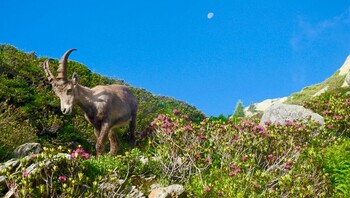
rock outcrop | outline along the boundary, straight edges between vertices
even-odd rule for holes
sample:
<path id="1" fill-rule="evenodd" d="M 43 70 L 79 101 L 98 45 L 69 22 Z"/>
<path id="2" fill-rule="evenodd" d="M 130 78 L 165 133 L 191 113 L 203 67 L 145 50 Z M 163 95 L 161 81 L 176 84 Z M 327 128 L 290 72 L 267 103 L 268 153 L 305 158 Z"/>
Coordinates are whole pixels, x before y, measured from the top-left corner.
<path id="1" fill-rule="evenodd" d="M 281 104 L 287 100 L 287 97 L 282 97 L 284 98 L 267 99 L 259 103 L 252 104 L 255 106 L 255 111 L 260 112 L 258 111 L 262 112 L 264 111 L 271 106 L 277 104 Z M 255 112 L 253 112 L 249 111 L 249 106 L 244 109 L 245 113 L 245 115 L 249 117 L 249 116 L 253 116 Z"/>
<path id="2" fill-rule="evenodd" d="M 153 187 L 153 189 L 149 195 L 148 197 L 151 198 L 183 198 L 187 197 L 185 190 L 185 188 L 181 185 L 175 184 L 167 187 L 162 188 L 158 187 Z"/>
<path id="3" fill-rule="evenodd" d="M 42 148 L 40 144 L 38 143 L 26 143 L 22 145 L 21 145 L 14 150 L 13 153 L 13 154 L 15 158 L 19 158 L 24 157 L 30 154 L 30 153 L 34 154 L 38 154 L 38 153 L 42 152 Z"/>
<path id="4" fill-rule="evenodd" d="M 273 105 L 267 109 L 265 111 L 261 119 L 260 125 L 265 125 L 266 122 L 285 124 L 287 120 L 288 121 L 292 121 L 295 120 L 306 121 L 310 118 L 315 121 L 321 124 L 322 126 L 324 123 L 324 118 L 318 114 L 313 112 L 310 110 L 298 105 L 280 104 L 275 104 L 277 105 Z"/>

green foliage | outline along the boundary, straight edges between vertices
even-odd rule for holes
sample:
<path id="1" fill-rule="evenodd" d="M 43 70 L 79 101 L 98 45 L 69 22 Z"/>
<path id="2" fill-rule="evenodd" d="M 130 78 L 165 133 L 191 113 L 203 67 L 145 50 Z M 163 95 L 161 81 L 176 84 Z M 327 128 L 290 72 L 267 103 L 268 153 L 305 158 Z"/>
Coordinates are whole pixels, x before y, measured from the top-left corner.
<path id="1" fill-rule="evenodd" d="M 135 174 L 145 173 L 144 168 L 151 168 L 143 165 L 140 161 L 140 152 L 136 149 L 122 156 L 113 157 L 106 155 L 99 159 L 91 158 L 90 154 L 86 152 L 80 147 L 68 154 L 61 153 L 65 150 L 61 147 L 56 148 L 45 148 L 41 154 L 34 154 L 23 159 L 6 169 L 2 170 L 1 174 L 6 176 L 6 181 L 9 187 L 14 187 L 14 193 L 16 197 L 111 197 L 127 195 L 130 191 Z"/>
<path id="2" fill-rule="evenodd" d="M 63 116 L 60 111 L 60 103 L 58 97 L 53 93 L 52 88 L 47 81 L 46 77 L 42 68 L 42 63 L 47 58 L 37 58 L 34 53 L 25 53 L 18 50 L 13 46 L 0 44 L 0 118 L 1 132 L 0 136 L 5 154 L 12 152 L 14 148 L 25 142 L 32 141 L 38 141 L 45 145 L 64 145 L 73 148 L 79 144 L 83 145 L 89 152 L 93 152 L 95 139 L 92 126 L 86 122 L 82 111 L 79 107 L 74 108 L 74 114 L 70 116 Z M 132 88 L 139 102 L 139 107 L 137 121 L 137 131 L 142 132 L 146 130 L 150 122 L 160 113 L 169 113 L 174 109 L 178 109 L 190 115 L 191 119 L 196 120 L 200 120 L 204 118 L 204 114 L 199 111 L 194 107 L 171 98 L 156 96 L 143 89 L 136 88 Z M 124 84 L 124 82 L 114 79 L 108 78 L 92 72 L 85 65 L 72 61 L 68 61 L 67 70 L 69 78 L 75 71 L 79 76 L 79 80 L 82 85 L 90 87 L 103 84 Z M 50 66 L 51 70 L 55 76 L 58 65 L 58 60 L 50 60 Z M 45 134 L 46 129 L 58 127 L 56 134 Z M 3 155 L 0 159 L 5 159 Z"/>
<path id="3" fill-rule="evenodd" d="M 325 118 L 325 126 L 330 130 L 334 132 L 338 136 L 343 134 L 349 136 L 350 136 L 350 99 L 349 95 L 345 94 L 344 92 L 338 91 L 334 93 L 328 92 L 323 94 L 305 103 L 305 106 L 320 114 Z"/>
<path id="4" fill-rule="evenodd" d="M 253 113 L 257 112 L 256 107 L 256 105 L 254 104 L 250 104 L 248 108 L 248 112 L 249 110 L 252 114 Z"/>
<path id="5" fill-rule="evenodd" d="M 20 115 L 24 113 L 22 110 L 17 108 L 17 109 L 12 106 L 9 106 L 5 104 L 3 104 L 1 111 L 4 113 L 0 114 L 0 146 L 1 144 L 0 160 L 5 160 L 11 157 L 11 153 L 17 146 L 27 142 L 37 142 L 36 130 L 30 124 L 27 120 L 23 120 Z"/>
<path id="6" fill-rule="evenodd" d="M 238 100 L 237 104 L 236 102 L 236 106 L 234 112 L 232 116 L 232 120 L 233 119 L 235 123 L 238 123 L 241 119 L 245 117 L 245 115 L 243 103 L 241 100 Z"/>
<path id="7" fill-rule="evenodd" d="M 243 117 L 245 116 L 243 102 L 240 100 L 239 100 L 236 105 L 235 110 L 233 116 L 236 117 Z"/>
<path id="8" fill-rule="evenodd" d="M 326 149 L 325 156 L 325 166 L 326 172 L 330 173 L 332 175 L 331 180 L 335 190 L 338 195 L 345 197 L 349 197 L 350 195 L 350 139 L 348 138 L 336 144 L 332 145 Z"/>
<path id="9" fill-rule="evenodd" d="M 305 101 L 312 99 L 317 92 L 323 89 L 327 89 L 327 92 L 331 92 L 336 90 L 340 88 L 343 83 L 345 78 L 345 75 L 343 75 L 339 76 L 339 71 L 337 71 L 334 75 L 323 82 L 322 83 L 311 86 L 305 87 L 302 91 L 295 93 L 292 94 L 285 102 L 285 103 L 290 104 L 294 104 L 303 105 Z"/>
<path id="10" fill-rule="evenodd" d="M 218 116 L 212 116 L 208 119 L 211 121 L 220 121 L 226 123 L 229 121 L 229 117 L 227 116 L 223 116 L 225 115 L 221 114 Z"/>

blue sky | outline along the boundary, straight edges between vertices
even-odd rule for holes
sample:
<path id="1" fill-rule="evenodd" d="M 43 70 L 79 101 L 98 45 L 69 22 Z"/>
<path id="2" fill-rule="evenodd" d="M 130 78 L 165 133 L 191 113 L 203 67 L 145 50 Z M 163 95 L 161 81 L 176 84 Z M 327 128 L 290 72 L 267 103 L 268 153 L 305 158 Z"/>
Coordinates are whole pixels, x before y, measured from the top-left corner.
<path id="1" fill-rule="evenodd" d="M 144 88 L 155 94 L 168 96 L 190 103 L 208 115 L 232 114 L 239 98 L 246 105 L 266 99 L 287 96 L 294 92 L 300 91 L 303 87 L 321 82 L 336 72 L 350 53 L 350 2 L 341 0 L 336 1 L 326 0 L 283 1 L 271 0 L 258 1 L 246 0 L 197 0 L 119 1 L 115 0 L 95 1 L 90 0 L 78 1 L 54 1 L 34 0 L 30 1 L 0 1 L 2 15 L 0 19 L 0 43 L 10 44 L 27 52 L 35 51 L 38 56 L 58 58 L 69 48 L 75 48 L 79 50 L 71 54 L 70 58 L 87 65 L 93 72 L 123 80 L 136 87 Z M 215 13 L 212 18 L 208 19 L 209 12 Z"/>

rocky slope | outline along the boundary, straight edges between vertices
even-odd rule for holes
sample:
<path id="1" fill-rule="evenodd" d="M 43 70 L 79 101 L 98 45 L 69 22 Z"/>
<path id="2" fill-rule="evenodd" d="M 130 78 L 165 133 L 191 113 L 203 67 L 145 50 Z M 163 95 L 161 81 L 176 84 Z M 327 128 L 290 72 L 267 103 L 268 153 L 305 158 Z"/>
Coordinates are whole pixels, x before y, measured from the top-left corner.
<path id="1" fill-rule="evenodd" d="M 289 96 L 284 97 L 280 98 L 271 99 L 267 99 L 261 102 L 251 104 L 255 106 L 255 111 L 262 112 L 264 111 L 272 105 L 277 104 L 281 104 L 285 103 L 290 104 L 302 104 L 306 100 L 319 95 L 328 91 L 344 87 L 348 87 L 350 86 L 345 79 L 349 73 L 350 67 L 350 56 L 348 56 L 344 63 L 337 72 L 323 82 L 303 88 L 300 92 L 294 93 Z M 245 107 L 245 113 L 248 117 L 254 114 L 254 112 L 252 112 L 248 109 L 254 109 L 254 108 Z"/>

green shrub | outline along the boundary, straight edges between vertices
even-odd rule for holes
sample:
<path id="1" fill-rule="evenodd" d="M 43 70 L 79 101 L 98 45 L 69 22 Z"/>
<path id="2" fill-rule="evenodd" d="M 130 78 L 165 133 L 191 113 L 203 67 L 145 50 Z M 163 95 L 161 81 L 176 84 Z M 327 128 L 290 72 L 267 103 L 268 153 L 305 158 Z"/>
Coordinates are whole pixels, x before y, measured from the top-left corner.
<path id="1" fill-rule="evenodd" d="M 340 91 L 332 94 L 332 92 L 325 93 L 305 103 L 306 107 L 311 109 L 325 118 L 325 126 L 329 131 L 333 131 L 335 135 L 339 136 L 343 135 L 350 136 L 350 96 L 345 94 L 345 93 Z"/>
<path id="2" fill-rule="evenodd" d="M 336 193 L 341 196 L 348 197 L 350 196 L 350 139 L 348 138 L 338 143 L 340 144 L 336 144 L 332 145 L 326 149 L 325 156 L 325 168 L 327 173 L 331 174 L 331 181 Z"/>
<path id="3" fill-rule="evenodd" d="M 142 181 L 139 177 L 142 174 L 146 174 L 151 167 L 147 165 L 143 165 L 140 160 L 140 151 L 135 149 L 122 156 L 113 157 L 106 155 L 98 159 L 93 157 L 80 147 L 70 152 L 70 154 L 60 153 L 65 150 L 61 147 L 55 148 L 48 148 L 46 146 L 41 154 L 35 154 L 23 158 L 13 166 L 0 173 L 6 176 L 6 182 L 9 188 L 13 188 L 16 197 L 105 197 L 126 196 L 130 191 L 130 187 L 135 182 L 145 182 L 141 184 L 146 186 L 151 184 L 149 180 Z"/>

